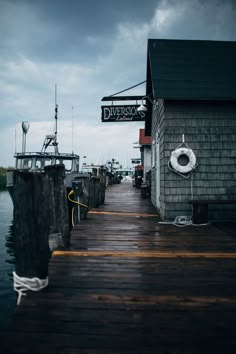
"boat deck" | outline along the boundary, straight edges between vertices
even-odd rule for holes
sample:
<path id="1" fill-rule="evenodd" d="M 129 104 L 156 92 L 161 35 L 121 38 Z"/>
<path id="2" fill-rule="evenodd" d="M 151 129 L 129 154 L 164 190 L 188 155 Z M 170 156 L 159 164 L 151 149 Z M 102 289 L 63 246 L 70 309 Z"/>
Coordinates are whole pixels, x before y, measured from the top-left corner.
<path id="1" fill-rule="evenodd" d="M 70 250 L 54 252 L 49 264 L 49 287 L 38 293 L 31 293 L 24 297 L 8 324 L 1 339 L 2 353 L 43 354 L 66 353 L 101 354 L 140 353 L 144 354 L 175 353 L 187 354 L 196 353 L 235 353 L 236 341 L 236 224 L 214 224 L 198 227 L 193 226 L 181 227 L 159 223 L 159 218 L 149 200 L 141 198 L 140 190 L 133 187 L 129 182 L 107 187 L 105 205 L 89 212 L 87 220 L 82 221 L 72 232 L 71 245 Z"/>

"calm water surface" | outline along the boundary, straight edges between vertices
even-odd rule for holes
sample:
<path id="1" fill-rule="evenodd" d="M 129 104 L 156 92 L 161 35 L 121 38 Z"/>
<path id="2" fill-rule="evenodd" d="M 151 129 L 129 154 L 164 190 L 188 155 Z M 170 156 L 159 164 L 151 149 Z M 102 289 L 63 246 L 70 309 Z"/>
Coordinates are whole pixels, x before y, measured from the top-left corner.
<path id="1" fill-rule="evenodd" d="M 12 276 L 12 272 L 14 269 L 14 253 L 13 230 L 13 205 L 10 197 L 7 191 L 3 191 L 5 192 L 0 192 L 0 331 L 4 326 L 8 318 L 14 310 L 16 303 L 16 297 L 13 288 Z"/>

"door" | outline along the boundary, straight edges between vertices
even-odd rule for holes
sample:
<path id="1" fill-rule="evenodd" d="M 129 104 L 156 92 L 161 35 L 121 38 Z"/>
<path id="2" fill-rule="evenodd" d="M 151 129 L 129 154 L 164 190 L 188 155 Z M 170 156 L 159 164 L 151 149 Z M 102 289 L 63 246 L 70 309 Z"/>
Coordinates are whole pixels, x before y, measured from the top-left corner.
<path id="1" fill-rule="evenodd" d="M 159 130 L 156 134 L 155 145 L 155 156 L 156 174 L 156 204 L 157 208 L 160 208 L 160 155 L 159 138 Z"/>

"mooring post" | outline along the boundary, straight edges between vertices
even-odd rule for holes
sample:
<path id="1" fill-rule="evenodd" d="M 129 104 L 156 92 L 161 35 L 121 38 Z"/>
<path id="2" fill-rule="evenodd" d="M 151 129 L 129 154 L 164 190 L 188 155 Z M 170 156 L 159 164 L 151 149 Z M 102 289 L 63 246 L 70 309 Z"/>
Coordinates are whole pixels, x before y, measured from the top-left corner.
<path id="1" fill-rule="evenodd" d="M 63 164 L 59 165 L 45 167 L 45 174 L 49 177 L 50 189 L 50 195 L 48 199 L 50 206 L 50 224 L 49 241 L 50 249 L 52 250 L 59 247 L 68 247 L 70 242 L 70 232 L 68 216 L 68 209 L 67 194 L 64 182 L 65 178 L 65 168 Z"/>
<path id="2" fill-rule="evenodd" d="M 91 176 L 89 182 L 89 208 L 94 208 L 95 206 L 95 185 L 94 178 L 95 177 Z"/>
<path id="3" fill-rule="evenodd" d="M 98 176 L 91 176 L 90 181 L 90 196 L 89 200 L 90 200 L 89 204 L 90 208 L 97 208 L 99 205 L 99 191 L 100 177 Z"/>
<path id="4" fill-rule="evenodd" d="M 50 205 L 48 201 L 50 194 L 50 186 L 49 177 L 43 173 L 35 173 L 24 171 L 20 171 L 16 170 L 14 173 L 14 189 L 13 193 L 14 213 L 15 247 L 15 253 L 16 263 L 15 267 L 17 276 L 30 278 L 35 277 L 42 279 L 46 278 L 48 274 L 48 263 L 50 256 L 50 251 L 48 243 L 48 239 L 50 223 L 49 220 Z"/>
<path id="5" fill-rule="evenodd" d="M 69 224 L 69 229 L 71 230 L 75 224 L 76 225 L 80 220 L 82 220 L 86 219 L 88 211 L 89 205 L 89 198 L 90 192 L 89 194 L 90 182 L 90 175 L 88 174 L 81 174 L 77 176 L 76 176 L 74 180 L 71 180 L 71 187 L 67 187 L 67 196 L 68 200 L 67 202 L 68 206 Z M 78 202 L 80 203 L 79 208 L 78 207 Z"/>
<path id="6" fill-rule="evenodd" d="M 99 205 L 100 205 L 104 204 L 105 200 L 106 181 L 106 171 L 105 169 L 101 169 L 100 183 L 99 188 Z"/>
<path id="7" fill-rule="evenodd" d="M 16 261 L 15 270 L 16 274 L 20 277 L 45 279 L 48 275 L 48 264 L 51 253 L 49 246 L 49 234 L 61 234 L 62 238 L 68 237 L 67 227 L 68 221 L 67 205 L 65 198 L 64 175 L 64 166 L 47 166 L 44 172 L 31 172 L 20 170 L 14 170 L 14 188 L 13 193 L 14 215 L 15 245 L 15 255 Z"/>
<path id="8" fill-rule="evenodd" d="M 86 175 L 80 176 L 80 180 L 82 180 L 82 186 L 83 184 L 82 192 L 80 196 L 80 201 L 82 204 L 87 206 L 87 208 L 85 207 L 81 207 L 80 210 L 80 219 L 83 220 L 87 218 L 88 209 L 89 205 L 89 199 L 90 195 L 89 193 L 90 179 L 90 175 L 88 174 L 84 174 Z"/>

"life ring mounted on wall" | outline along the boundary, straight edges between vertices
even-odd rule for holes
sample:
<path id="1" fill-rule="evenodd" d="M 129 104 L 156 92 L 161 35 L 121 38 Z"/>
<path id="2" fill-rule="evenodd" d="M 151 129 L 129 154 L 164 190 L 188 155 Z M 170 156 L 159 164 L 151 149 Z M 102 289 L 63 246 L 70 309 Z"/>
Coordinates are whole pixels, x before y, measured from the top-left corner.
<path id="1" fill-rule="evenodd" d="M 172 152 L 170 159 L 171 168 L 176 172 L 180 174 L 185 174 L 189 173 L 194 169 L 196 168 L 196 157 L 192 149 L 184 147 L 180 147 L 182 148 L 178 148 Z M 181 158 L 187 158 L 187 163 L 183 164 L 180 163 Z"/>

